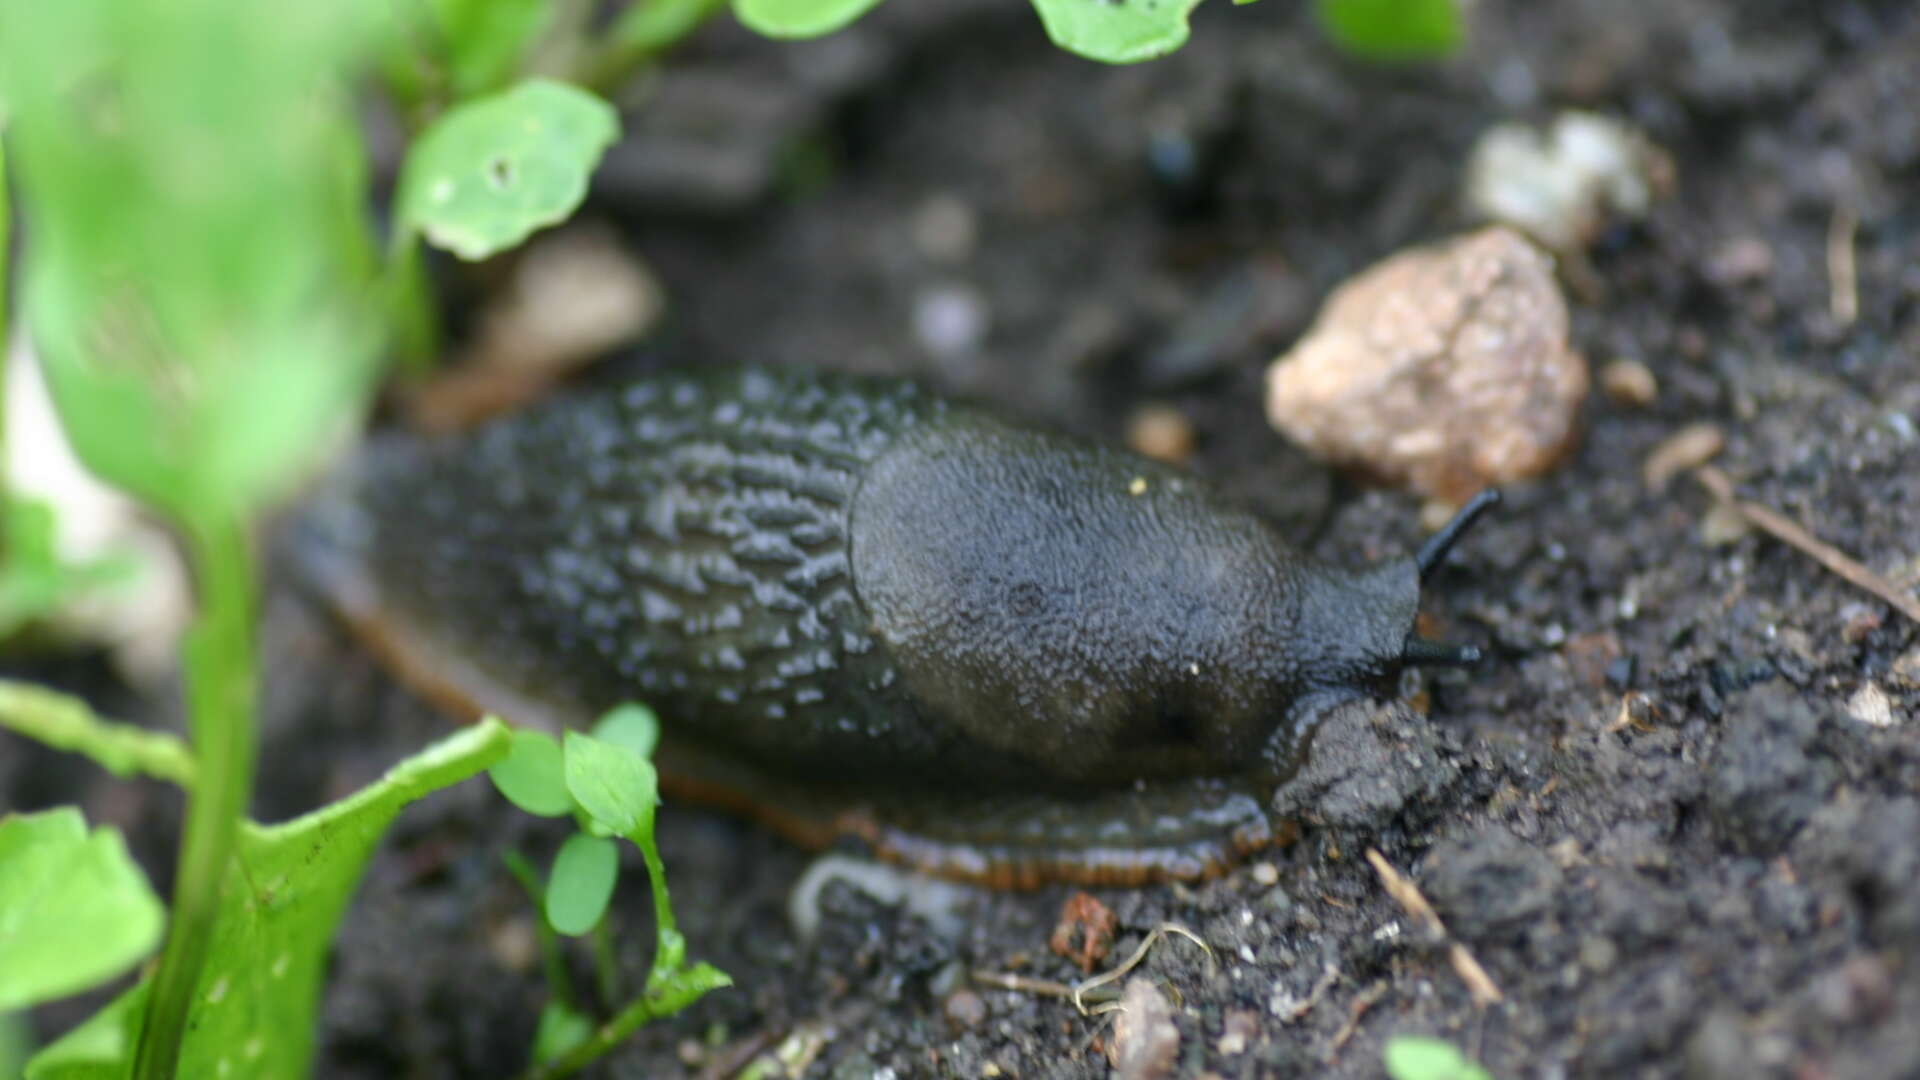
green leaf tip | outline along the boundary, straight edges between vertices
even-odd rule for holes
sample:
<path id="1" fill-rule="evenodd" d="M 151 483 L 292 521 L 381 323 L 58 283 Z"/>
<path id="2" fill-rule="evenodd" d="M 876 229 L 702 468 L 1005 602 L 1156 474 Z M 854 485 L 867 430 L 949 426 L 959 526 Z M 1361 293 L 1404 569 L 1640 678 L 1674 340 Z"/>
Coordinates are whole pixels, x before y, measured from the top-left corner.
<path id="1" fill-rule="evenodd" d="M 1032 0 L 1050 39 L 1059 47 L 1089 59 L 1115 64 L 1132 63 L 1164 55 L 1180 48 L 1189 36 L 1189 16 L 1201 0 Z"/>
<path id="2" fill-rule="evenodd" d="M 742 24 L 762 35 L 777 38 L 809 38 L 821 36 L 841 29 L 877 5 L 881 0 L 733 0 L 733 12 Z"/>
<path id="3" fill-rule="evenodd" d="M 1459 0 L 1316 0 L 1316 16 L 1327 34 L 1338 46 L 1352 55 L 1379 62 L 1412 62 L 1445 58 L 1457 50 L 1465 37 Z"/>
<path id="4" fill-rule="evenodd" d="M 1468 1058 L 1462 1051 L 1446 1040 L 1426 1036 L 1396 1035 L 1388 1039 L 1383 1051 L 1383 1062 L 1390 1080 L 1492 1080 L 1491 1074 L 1482 1066 Z"/>

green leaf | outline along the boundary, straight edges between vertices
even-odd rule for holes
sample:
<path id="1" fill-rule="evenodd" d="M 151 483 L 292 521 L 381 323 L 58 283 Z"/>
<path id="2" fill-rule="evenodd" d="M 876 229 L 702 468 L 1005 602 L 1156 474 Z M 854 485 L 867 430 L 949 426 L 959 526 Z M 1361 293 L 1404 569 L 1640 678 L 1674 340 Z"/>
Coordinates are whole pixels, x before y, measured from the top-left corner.
<path id="1" fill-rule="evenodd" d="M 126 1080 L 130 1072 L 133 1053 L 143 1023 L 149 983 L 143 979 L 58 1039 L 44 1047 L 27 1062 L 24 1080 Z"/>
<path id="2" fill-rule="evenodd" d="M 560 745 L 551 735 L 539 731 L 520 729 L 513 732 L 511 749 L 506 757 L 489 769 L 489 777 L 500 793 L 522 810 L 538 816 L 561 816 L 573 811 L 573 800 L 568 791 L 563 768 Z"/>
<path id="3" fill-rule="evenodd" d="M 1402 62 L 1444 58 L 1456 51 L 1465 37 L 1458 0 L 1317 0 L 1316 14 L 1326 33 L 1339 47 L 1356 56 L 1382 62 Z"/>
<path id="4" fill-rule="evenodd" d="M 194 769 L 192 754 L 178 737 L 100 718 L 81 699 L 28 683 L 0 679 L 0 727 L 9 727 L 54 748 L 81 753 L 120 777 L 140 772 L 184 786 L 192 785 Z"/>
<path id="5" fill-rule="evenodd" d="M 745 26 L 765 36 L 779 38 L 804 38 L 817 37 L 841 29 L 878 4 L 881 0 L 733 0 L 734 14 Z"/>
<path id="6" fill-rule="evenodd" d="M 194 996 L 195 1003 L 179 1059 L 178 1076 L 305 1076 L 311 1064 L 315 1007 L 334 932 L 382 834 L 401 809 L 418 798 L 474 775 L 506 754 L 512 735 L 504 724 L 490 718 L 414 754 L 364 790 L 304 816 L 274 826 L 243 824 L 239 853 L 226 872 L 216 922 Z M 99 1075 L 124 1076 L 125 1063 L 108 1072 L 67 1070 L 65 1038 L 34 1059 L 28 1076 L 50 1080 Z M 86 1023 L 86 1046 L 133 1046 L 119 1025 L 97 1016 Z M 143 1011 L 128 999 L 147 992 L 145 979 L 108 1008 L 136 1021 Z"/>
<path id="7" fill-rule="evenodd" d="M 608 712 L 597 722 L 591 732 L 594 737 L 617 746 L 623 746 L 650 760 L 659 738 L 660 728 L 656 714 L 649 707 L 636 703 L 626 703 Z"/>
<path id="8" fill-rule="evenodd" d="M 205 2 L 162 5 L 123 3 L 10 5 L 0 45 L 0 87 L 14 111 L 8 138 L 23 214 L 32 226 L 21 290 L 53 397 L 77 453 L 94 472 L 187 522 L 235 517 L 281 491 L 309 461 L 320 432 L 350 419 L 373 376 L 377 340 L 371 300 L 372 246 L 358 118 L 340 80 L 371 40 L 371 5 L 310 5 L 265 15 Z"/>
<path id="9" fill-rule="evenodd" d="M 459 100 L 496 89 L 511 78 L 528 49 L 552 22 L 554 5 L 547 0 L 434 0 L 433 7 L 445 46 L 453 93 Z M 652 7 L 650 0 L 642 0 L 641 7 Z"/>
<path id="10" fill-rule="evenodd" d="M 1050 38 L 1057 46 L 1086 58 L 1111 63 L 1131 63 L 1163 55 L 1179 48 L 1189 37 L 1188 17 L 1201 0 L 1032 0 Z"/>
<path id="11" fill-rule="evenodd" d="M 1430 1037 L 1396 1035 L 1388 1039 L 1383 1054 L 1385 1068 L 1391 1080 L 1492 1080 L 1491 1075 L 1485 1068 L 1467 1058 L 1461 1051 L 1445 1040 Z"/>
<path id="12" fill-rule="evenodd" d="M 726 0 L 636 0 L 621 15 L 609 35 L 621 49 L 647 55 L 656 53 L 677 42 L 725 4 Z M 866 7 L 879 0 L 867 0 Z"/>
<path id="13" fill-rule="evenodd" d="M 585 1041 L 592 1033 L 594 1026 L 590 1018 L 558 1001 L 548 1002 L 541 1012 L 534 1040 L 532 1056 L 535 1063 L 544 1063 L 554 1060 Z"/>
<path id="14" fill-rule="evenodd" d="M 575 833 L 563 843 L 549 874 L 545 907 L 548 921 L 559 933 L 574 935 L 586 934 L 601 920 L 612 894 L 618 872 L 618 848 L 612 840 Z"/>
<path id="15" fill-rule="evenodd" d="M 0 919 L 0 1010 L 7 1010 L 82 991 L 123 972 L 149 954 L 158 944 L 164 922 L 164 907 L 129 854 L 118 831 L 105 826 L 88 835 L 79 810 L 67 807 L 36 814 L 0 816 Z"/>
<path id="16" fill-rule="evenodd" d="M 629 840 L 643 834 L 651 838 L 654 810 L 658 802 L 656 773 L 650 761 L 632 750 L 572 730 L 565 735 L 564 751 L 566 783 L 576 804 L 590 816 Z"/>
<path id="17" fill-rule="evenodd" d="M 0 639 L 33 620 L 46 616 L 77 595 L 94 588 L 124 584 L 133 577 L 136 567 L 130 558 L 122 556 L 81 563 L 68 563 L 59 556 L 54 509 L 42 500 L 11 495 L 0 506 L 4 519 L 4 542 L 0 542 Z"/>
<path id="18" fill-rule="evenodd" d="M 619 118 L 611 105 L 589 92 L 555 81 L 531 79 L 508 91 L 462 105 L 442 116 L 409 150 L 400 185 L 399 212 L 403 223 L 424 233 L 435 244 L 469 260 L 479 260 L 519 243 L 537 229 L 563 221 L 584 199 L 590 174 L 604 152 L 619 136 Z"/>

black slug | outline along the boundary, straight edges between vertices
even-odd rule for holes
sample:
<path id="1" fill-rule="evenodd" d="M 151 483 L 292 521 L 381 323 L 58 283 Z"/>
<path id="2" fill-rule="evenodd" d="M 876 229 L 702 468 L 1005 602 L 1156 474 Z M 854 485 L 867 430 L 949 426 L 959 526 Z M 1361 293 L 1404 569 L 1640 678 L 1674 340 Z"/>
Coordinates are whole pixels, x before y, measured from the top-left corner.
<path id="1" fill-rule="evenodd" d="M 1296 771 L 1323 709 L 1362 694 L 1390 692 L 1404 664 L 1470 664 L 1478 652 L 1413 636 L 1421 580 L 1495 495 L 1484 492 L 1415 556 L 1352 572 L 1301 556 L 1260 519 L 1223 501 L 1188 473 L 1119 450 L 1019 427 L 898 380 L 750 368 L 661 375 L 549 403 L 463 438 L 377 442 L 308 516 L 297 546 L 305 572 L 406 681 L 450 709 L 551 726 L 585 723 L 625 699 L 650 702 L 667 727 L 659 761 L 670 792 L 736 807 L 813 846 L 855 832 L 884 853 L 947 875 L 1021 887 L 1055 879 L 1108 884 L 1204 876 L 1273 839 L 1269 793 Z"/>

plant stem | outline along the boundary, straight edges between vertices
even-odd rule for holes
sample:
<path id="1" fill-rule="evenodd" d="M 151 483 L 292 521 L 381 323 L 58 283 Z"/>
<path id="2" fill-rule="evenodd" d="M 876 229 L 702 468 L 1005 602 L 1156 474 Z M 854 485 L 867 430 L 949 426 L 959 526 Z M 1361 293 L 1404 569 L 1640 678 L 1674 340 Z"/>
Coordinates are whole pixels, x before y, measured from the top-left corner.
<path id="1" fill-rule="evenodd" d="M 186 539 L 200 585 L 200 610 L 186 649 L 186 669 L 191 732 L 198 769 L 197 784 L 190 794 L 172 904 L 171 929 L 153 981 L 133 1074 L 141 1080 L 164 1080 L 175 1075 L 185 1025 L 216 920 L 220 891 L 233 853 L 238 826 L 249 801 L 254 760 L 253 705 L 256 691 L 252 633 L 254 603 L 251 560 L 244 526 L 232 519 L 187 522 Z"/>
<path id="2" fill-rule="evenodd" d="M 7 441 L 6 421 L 7 377 L 11 356 L 8 333 L 11 206 L 4 138 L 5 128 L 0 125 L 0 509 L 4 509 L 5 501 L 11 499 L 12 483 L 10 460 L 6 453 Z"/>

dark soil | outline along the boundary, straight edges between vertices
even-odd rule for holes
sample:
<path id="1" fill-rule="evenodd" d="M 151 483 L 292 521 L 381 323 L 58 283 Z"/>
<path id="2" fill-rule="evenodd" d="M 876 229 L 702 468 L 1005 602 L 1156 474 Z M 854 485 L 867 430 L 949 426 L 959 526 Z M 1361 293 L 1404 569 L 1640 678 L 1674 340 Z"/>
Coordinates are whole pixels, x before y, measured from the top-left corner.
<path id="1" fill-rule="evenodd" d="M 1390 1035 L 1435 1033 L 1469 1050 L 1500 1076 L 1906 1077 L 1920 1068 L 1920 627 L 1763 533 L 1708 543 L 1709 496 L 1685 476 L 1656 494 L 1639 477 L 1644 456 L 1682 424 L 1714 420 L 1729 437 L 1718 462 L 1744 496 L 1777 508 L 1909 589 L 1920 579 L 1920 17 L 1912 4 L 1725 0 L 1476 4 L 1470 49 L 1438 70 L 1388 71 L 1340 59 L 1312 30 L 1304 3 L 1203 7 L 1186 49 L 1152 65 L 1107 69 L 1057 52 L 1019 0 L 897 0 L 845 35 L 806 45 L 773 44 L 718 26 L 689 49 L 608 169 L 592 213 L 616 220 L 668 285 L 672 323 L 647 358 L 789 362 L 912 374 L 1066 429 L 1116 439 L 1137 404 L 1174 403 L 1198 426 L 1198 470 L 1256 501 L 1324 557 L 1361 563 L 1409 550 L 1420 538 L 1415 498 L 1352 488 L 1284 444 L 1260 416 L 1260 375 L 1340 280 L 1389 252 L 1465 228 L 1457 197 L 1467 148 L 1490 122 L 1584 106 L 1631 118 L 1674 156 L 1680 183 L 1646 222 L 1609 231 L 1592 252 L 1603 294 L 1575 302 L 1575 341 L 1594 361 L 1641 360 L 1661 385 L 1645 409 L 1592 398 L 1582 447 L 1559 471 L 1523 487 L 1458 552 L 1427 601 L 1439 636 L 1490 643 L 1493 662 L 1410 687 L 1409 702 L 1344 709 L 1319 734 L 1312 766 L 1275 798 L 1304 823 L 1298 841 L 1205 886 L 1095 891 L 1119 924 L 1111 964 L 1162 922 L 1186 926 L 1213 950 L 1163 940 L 1139 968 L 1174 1005 L 1178 1075 L 1376 1077 Z M 790 926 L 787 895 L 811 857 L 733 818 L 669 805 L 659 830 L 683 931 L 738 986 L 642 1033 L 602 1070 L 621 1078 L 718 1074 L 756 1047 L 813 1048 L 808 1077 L 1103 1075 L 1113 1024 L 1059 999 L 970 981 L 980 971 L 1072 982 L 1081 970 L 1047 946 L 1068 890 L 966 894 L 954 925 L 830 884 L 811 940 Z M 531 909 L 498 861 L 508 847 L 546 859 L 559 835 L 469 783 L 403 815 L 341 935 L 317 1076 L 504 1076 L 522 1063 L 545 991 L 527 955 Z M 445 729 L 290 595 L 269 606 L 270 704 L 258 810 L 277 818 L 346 792 Z M 1506 997 L 1480 1009 L 1440 947 L 1392 901 L 1362 855 L 1371 846 L 1412 877 Z M 92 774 L 7 741 L 0 783 L 21 805 L 70 799 Z M 133 822 L 156 851 L 177 810 L 158 789 L 111 796 L 105 783 L 87 793 L 90 817 Z M 1858 318 L 1835 317 L 1828 270 L 1828 233 L 1840 207 L 1857 214 Z M 978 244 L 954 257 L 915 239 L 914 219 L 937 197 L 975 214 Z M 619 967 L 635 981 L 648 959 L 650 918 L 637 864 L 620 897 Z M 986 320 L 980 348 L 936 353 L 915 333 L 914 310 L 942 307 Z M 1891 698 L 1892 726 L 1863 724 L 1848 704 L 1869 683 Z"/>

